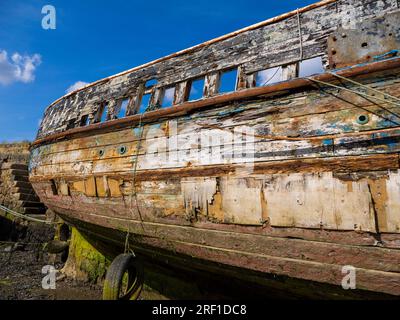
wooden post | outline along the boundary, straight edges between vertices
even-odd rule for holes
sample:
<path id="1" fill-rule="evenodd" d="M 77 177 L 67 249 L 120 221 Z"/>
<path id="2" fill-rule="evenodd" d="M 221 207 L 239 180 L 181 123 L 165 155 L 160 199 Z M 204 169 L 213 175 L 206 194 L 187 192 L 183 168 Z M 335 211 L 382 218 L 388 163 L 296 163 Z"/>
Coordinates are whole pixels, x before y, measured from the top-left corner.
<path id="1" fill-rule="evenodd" d="M 220 78 L 220 73 L 218 72 L 212 72 L 214 73 L 207 74 L 205 78 L 205 83 L 203 95 L 205 97 L 210 97 L 214 95 L 218 94 L 219 90 Z"/>

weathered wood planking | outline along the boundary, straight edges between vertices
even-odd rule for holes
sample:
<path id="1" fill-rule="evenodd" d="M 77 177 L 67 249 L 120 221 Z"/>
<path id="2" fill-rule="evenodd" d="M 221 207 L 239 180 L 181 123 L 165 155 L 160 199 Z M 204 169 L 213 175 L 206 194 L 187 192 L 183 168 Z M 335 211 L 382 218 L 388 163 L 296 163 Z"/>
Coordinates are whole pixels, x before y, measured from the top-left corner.
<path id="1" fill-rule="evenodd" d="M 321 56 L 324 63 L 342 63 L 332 50 L 342 47 L 327 43 L 339 30 L 353 29 L 352 36 L 368 25 L 376 26 L 383 15 L 395 17 L 399 14 L 398 2 L 393 0 L 342 0 L 324 2 L 276 20 L 250 28 L 98 82 L 60 99 L 47 109 L 31 154 L 30 178 L 39 197 L 52 209 L 68 221 L 111 242 L 122 242 L 129 234 L 132 245 L 139 251 L 148 248 L 157 253 L 165 250 L 181 255 L 242 268 L 340 285 L 343 264 L 357 267 L 357 288 L 400 295 L 400 270 L 398 266 L 400 250 L 400 104 L 364 87 L 363 92 L 383 100 L 318 84 L 315 80 L 325 80 L 352 90 L 361 90 L 358 86 L 340 81 L 327 73 L 307 80 L 297 79 L 298 60 Z M 397 58 L 354 66 L 339 72 L 363 84 L 395 96 L 400 96 L 400 70 Z M 143 94 L 151 93 L 151 105 L 157 107 L 166 89 L 175 85 L 174 107 L 147 113 L 131 117 L 94 125 L 106 103 L 109 109 L 107 119 L 115 119 L 123 98 L 131 97 L 127 115 L 133 115 Z M 280 65 L 286 82 L 255 89 L 256 71 Z M 237 92 L 220 95 L 218 91 L 221 71 L 238 67 Z M 187 102 L 191 81 L 200 76 L 205 77 L 204 99 L 191 103 Z M 78 129 L 83 115 L 88 115 L 93 125 Z M 394 25 L 389 28 L 396 39 L 400 37 L 400 28 Z M 145 82 L 154 77 L 159 82 L 153 87 L 146 87 Z M 100 226 L 109 231 L 97 231 Z M 300 49 L 299 31 L 303 45 Z"/>
<path id="2" fill-rule="evenodd" d="M 399 273 L 395 270 L 381 271 L 382 266 L 396 266 L 398 250 L 391 250 L 383 251 L 379 248 L 372 248 L 368 251 L 361 247 L 332 246 L 317 242 L 288 239 L 281 241 L 264 237 L 256 238 L 252 236 L 246 240 L 246 235 L 240 234 L 205 230 L 179 226 L 154 224 L 88 215 L 81 215 L 79 211 L 68 210 L 68 220 L 81 226 L 85 222 L 98 224 L 119 230 L 129 227 L 134 233 L 147 236 L 136 237 L 132 244 L 139 253 L 147 244 L 152 248 L 164 249 L 179 254 L 184 254 L 194 257 L 200 257 L 205 260 L 263 272 L 297 277 L 301 271 L 301 278 L 309 280 L 334 284 L 340 284 L 343 277 L 341 266 L 350 264 L 357 267 L 357 288 L 398 295 L 400 294 L 399 280 Z M 163 233 L 172 240 L 167 241 L 163 240 Z M 108 237 L 104 240 L 111 241 Z M 62 207 L 58 210 L 62 213 Z M 81 225 L 77 221 L 81 221 Z"/>
<path id="3" fill-rule="evenodd" d="M 297 16 L 293 16 L 286 19 L 238 34 L 231 38 L 215 42 L 181 55 L 176 56 L 134 71 L 103 81 L 64 98 L 47 110 L 38 134 L 38 138 L 57 132 L 65 131 L 70 123 L 78 124 L 83 114 L 90 114 L 93 118 L 94 111 L 98 109 L 98 103 L 105 101 L 115 104 L 116 100 L 129 96 L 135 95 L 138 87 L 151 78 L 157 78 L 158 82 L 157 87 L 161 88 L 186 81 L 213 72 L 239 66 L 248 76 L 256 71 L 279 65 L 283 65 L 300 60 L 300 45 L 297 20 Z M 327 36 L 339 26 L 346 28 L 354 28 L 357 23 L 368 17 L 379 15 L 398 9 L 397 2 L 393 0 L 366 1 L 350 0 L 342 0 L 301 13 L 301 21 L 303 52 L 303 59 L 322 55 L 324 60 L 327 61 Z"/>

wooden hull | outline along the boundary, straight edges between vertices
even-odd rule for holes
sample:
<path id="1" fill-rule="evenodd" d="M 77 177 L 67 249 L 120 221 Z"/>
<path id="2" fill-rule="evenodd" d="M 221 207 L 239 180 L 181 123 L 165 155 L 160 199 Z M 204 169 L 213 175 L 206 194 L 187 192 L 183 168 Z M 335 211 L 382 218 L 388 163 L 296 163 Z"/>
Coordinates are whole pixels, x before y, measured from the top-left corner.
<path id="1" fill-rule="evenodd" d="M 122 231 L 75 219 L 68 215 L 61 215 L 68 223 L 77 227 L 87 240 L 111 260 L 119 253 L 123 251 L 129 238 L 129 248 L 142 258 L 145 267 L 146 277 L 153 288 L 173 299 L 188 299 L 241 298 L 245 297 L 253 299 L 277 298 L 290 299 L 387 299 L 396 298 L 391 294 L 384 294 L 381 289 L 368 291 L 359 288 L 355 290 L 343 290 L 341 286 L 300 278 L 296 278 L 276 273 L 270 273 L 271 269 L 262 266 L 255 268 L 243 267 L 243 260 L 254 261 L 255 256 L 261 257 L 266 250 L 262 250 L 256 255 L 249 253 L 237 256 L 243 246 L 239 244 L 244 238 L 240 236 L 232 238 L 233 245 L 224 246 L 234 248 L 229 255 L 231 260 L 236 260 L 236 264 L 226 263 L 223 257 L 228 250 L 210 250 L 210 254 L 204 255 L 188 255 L 190 250 L 171 250 L 170 246 L 160 245 L 155 241 L 147 241 L 145 237 L 139 237 Z M 224 233 L 207 229 L 205 235 L 215 238 L 216 233 L 227 238 Z M 308 253 L 315 242 L 306 242 L 310 245 L 305 248 Z M 283 242 L 278 240 L 278 245 L 275 249 L 282 249 Z M 206 248 L 207 243 L 214 243 L 212 239 L 200 247 Z M 296 242 L 287 241 L 287 245 L 291 245 Z M 320 247 L 315 247 L 317 253 Z M 270 258 L 266 264 L 271 264 Z M 305 271 L 304 267 L 299 269 Z M 382 275 L 378 275 L 381 280 Z"/>
<path id="2" fill-rule="evenodd" d="M 228 268 L 240 268 L 242 277 L 251 271 L 270 277 L 274 275 L 327 284 L 340 289 L 347 269 L 356 270 L 356 288 L 400 296 L 400 111 L 400 60 L 398 56 L 400 44 L 399 8 L 395 1 L 383 0 L 325 0 L 232 33 L 96 82 L 60 98 L 47 108 L 31 151 L 30 180 L 43 203 L 75 225 L 88 224 L 88 231 L 122 244 L 128 233 L 130 242 L 137 250 L 169 253 L 169 257 L 186 257 L 181 264 L 194 259 L 201 260 L 204 267 L 210 263 L 219 264 L 221 273 Z M 233 69 L 237 74 L 227 94 L 223 83 Z M 197 90 L 201 97 L 197 100 L 190 95 Z M 277 73 L 280 81 L 275 83 L 269 82 Z M 196 89 L 196 84 L 202 78 L 205 84 Z M 320 74 L 314 75 L 315 60 Z"/>
<path id="3" fill-rule="evenodd" d="M 271 98 L 259 97 L 192 113 L 188 115 L 108 132 L 88 134 L 37 147 L 32 152 L 30 180 L 41 200 L 50 208 L 67 220 L 82 222 L 129 234 L 133 246 L 159 249 L 224 265 L 340 286 L 343 278 L 342 267 L 350 265 L 357 269 L 357 289 L 400 295 L 400 216 L 399 127 L 384 121 L 397 108 L 387 104 L 384 111 L 377 105 L 357 96 L 341 92 L 312 90 L 308 89 L 288 95 Z M 382 81 L 380 72 L 360 79 L 379 79 L 376 83 L 389 94 L 400 95 L 400 84 L 396 81 Z M 238 140 L 226 138 L 234 129 L 243 125 L 253 130 L 253 140 L 248 144 L 246 133 Z M 355 120 L 361 109 L 374 113 L 367 124 L 361 125 Z M 208 137 L 222 137 L 226 139 L 210 141 L 206 148 L 199 143 L 199 134 Z M 398 77 L 398 69 L 385 72 L 387 78 Z M 238 149 L 244 158 L 233 156 Z M 122 156 L 120 146 L 126 147 Z"/>

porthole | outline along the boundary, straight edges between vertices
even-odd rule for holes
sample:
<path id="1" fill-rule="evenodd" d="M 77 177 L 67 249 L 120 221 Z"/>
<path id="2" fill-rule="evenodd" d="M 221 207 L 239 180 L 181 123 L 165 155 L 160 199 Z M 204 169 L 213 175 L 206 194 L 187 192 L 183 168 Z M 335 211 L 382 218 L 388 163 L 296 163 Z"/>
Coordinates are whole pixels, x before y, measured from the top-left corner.
<path id="1" fill-rule="evenodd" d="M 118 148 L 118 153 L 121 155 L 125 154 L 127 150 L 126 146 L 121 146 L 119 147 Z"/>
<path id="2" fill-rule="evenodd" d="M 364 114 L 360 115 L 357 118 L 357 123 L 361 125 L 363 125 L 369 122 L 369 116 Z"/>

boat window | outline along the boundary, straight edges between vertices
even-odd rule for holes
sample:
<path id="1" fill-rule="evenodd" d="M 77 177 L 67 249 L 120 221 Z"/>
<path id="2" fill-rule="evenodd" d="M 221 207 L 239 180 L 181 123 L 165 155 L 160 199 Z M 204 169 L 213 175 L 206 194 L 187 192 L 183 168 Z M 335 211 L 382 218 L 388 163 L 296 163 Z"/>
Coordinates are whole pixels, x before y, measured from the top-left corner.
<path id="1" fill-rule="evenodd" d="M 66 129 L 69 130 L 67 129 L 71 129 L 75 127 L 76 118 L 72 118 L 74 119 L 71 119 L 68 121 Z"/>
<path id="2" fill-rule="evenodd" d="M 203 92 L 205 83 L 205 79 L 204 77 L 193 80 L 191 83 L 190 91 L 188 101 L 191 101 L 201 99 L 203 96 Z"/>
<path id="3" fill-rule="evenodd" d="M 108 107 L 108 103 L 105 103 L 101 109 L 103 109 L 99 112 L 101 112 L 101 115 L 100 122 L 105 122 L 107 119 Z"/>
<path id="4" fill-rule="evenodd" d="M 173 104 L 175 92 L 175 85 L 174 87 L 170 87 L 165 89 L 164 92 L 161 106 L 162 108 L 172 106 Z"/>
<path id="5" fill-rule="evenodd" d="M 256 77 L 256 86 L 258 87 L 268 85 L 282 81 L 282 67 L 280 66 L 263 70 L 257 72 Z"/>
<path id="6" fill-rule="evenodd" d="M 107 115 L 108 103 L 101 103 L 95 115 L 93 123 L 103 122 L 107 120 Z"/>
<path id="7" fill-rule="evenodd" d="M 89 120 L 89 115 L 83 115 L 81 118 L 80 122 L 80 126 L 85 126 L 89 125 L 90 119 Z"/>
<path id="8" fill-rule="evenodd" d="M 153 87 L 157 84 L 157 80 L 155 79 L 149 79 L 151 80 L 147 80 L 145 84 L 145 88 L 147 89 Z"/>
<path id="9" fill-rule="evenodd" d="M 126 116 L 127 111 L 127 107 L 129 103 L 130 99 L 128 98 L 126 98 L 122 100 L 121 103 L 118 115 L 118 118 L 122 118 Z"/>
<path id="10" fill-rule="evenodd" d="M 151 97 L 151 93 L 148 93 L 143 95 L 141 100 L 138 112 L 139 114 L 143 114 L 146 110 L 148 107 L 150 103 Z"/>
<path id="11" fill-rule="evenodd" d="M 219 93 L 230 92 L 234 91 L 236 90 L 237 76 L 237 68 L 233 69 L 232 69 L 222 72 L 220 76 Z"/>
<path id="12" fill-rule="evenodd" d="M 320 57 L 316 57 L 309 59 L 301 61 L 299 67 L 299 77 L 305 77 L 316 74 L 323 73 L 324 71 L 323 63 L 322 62 L 322 58 L 319 56 Z"/>

